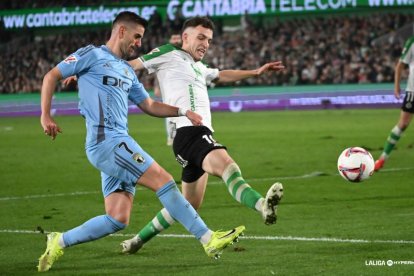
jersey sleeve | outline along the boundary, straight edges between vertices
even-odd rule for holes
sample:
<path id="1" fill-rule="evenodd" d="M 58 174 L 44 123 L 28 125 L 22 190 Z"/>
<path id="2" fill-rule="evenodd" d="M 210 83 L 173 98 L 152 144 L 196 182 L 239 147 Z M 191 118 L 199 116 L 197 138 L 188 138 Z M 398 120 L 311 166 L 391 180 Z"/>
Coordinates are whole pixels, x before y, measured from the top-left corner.
<path id="1" fill-rule="evenodd" d="M 128 95 L 129 100 L 135 104 L 137 105 L 139 104 L 146 99 L 149 98 L 149 94 L 148 93 L 144 87 L 142 83 L 139 82 L 137 78 L 135 78 L 133 83 L 130 89 L 130 93 Z"/>
<path id="2" fill-rule="evenodd" d="M 219 77 L 219 71 L 218 69 L 208 68 L 207 66 L 202 63 L 200 63 L 203 68 L 203 70 L 207 85 L 209 85 L 211 82 Z"/>
<path id="3" fill-rule="evenodd" d="M 92 51 L 97 48 L 93 45 L 89 45 L 89 46 L 78 49 L 75 53 L 73 53 L 60 62 L 57 66 L 61 73 L 63 78 L 67 78 L 67 77 L 75 75 L 90 68 L 93 62 L 97 60 L 95 51 Z"/>
<path id="4" fill-rule="evenodd" d="M 139 58 L 142 63 L 147 70 L 149 74 L 156 72 L 160 66 L 166 62 L 171 61 L 167 54 L 168 53 L 176 49 L 175 48 L 174 46 L 170 44 L 166 44 L 166 45 L 161 46 L 154 49 L 147 54 L 144 55 L 140 57 Z"/>
<path id="5" fill-rule="evenodd" d="M 414 37 L 411 37 L 411 38 L 407 40 L 404 46 L 401 57 L 400 59 L 403 63 L 408 64 L 412 61 L 414 57 L 413 55 L 414 49 L 413 50 L 414 44 Z"/>

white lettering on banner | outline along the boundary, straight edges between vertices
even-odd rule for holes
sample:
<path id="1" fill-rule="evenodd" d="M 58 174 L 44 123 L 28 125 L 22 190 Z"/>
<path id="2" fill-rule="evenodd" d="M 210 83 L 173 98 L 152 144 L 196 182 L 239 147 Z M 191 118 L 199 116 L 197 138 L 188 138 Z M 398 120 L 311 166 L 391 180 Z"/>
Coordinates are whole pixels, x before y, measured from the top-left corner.
<path id="1" fill-rule="evenodd" d="M 82 9 L 79 7 L 73 8 L 75 10 L 69 11 L 64 6 L 61 10 L 36 13 L 29 13 L 26 15 L 6 15 L 2 17 L 6 29 L 27 27 L 31 28 L 36 27 L 53 27 L 77 25 L 98 24 L 107 24 L 111 23 L 117 14 L 122 11 L 130 11 L 140 15 L 144 18 L 148 20 L 156 10 L 157 6 L 145 6 L 141 8 L 141 14 L 138 7 L 122 7 L 112 8 L 101 6 L 94 8 L 88 8 Z"/>
<path id="2" fill-rule="evenodd" d="M 181 12 L 184 17 L 203 16 L 215 16 L 238 15 L 242 15 L 247 12 L 249 14 L 264 14 L 267 12 L 265 2 L 265 0 L 187 0 L 182 3 Z M 179 1 L 173 0 L 168 3 L 167 9 L 167 13 L 170 20 L 175 19 L 175 15 L 177 10 L 180 6 Z"/>
<path id="3" fill-rule="evenodd" d="M 303 5 L 296 3 L 300 0 L 280 0 L 279 5 L 280 3 L 280 12 L 299 12 L 306 11 L 325 10 L 330 9 L 335 10 L 348 7 L 350 6 L 355 7 L 357 6 L 357 0 L 304 0 Z"/>
<path id="4" fill-rule="evenodd" d="M 316 10 L 316 8 L 315 5 L 314 7 L 315 3 L 314 4 L 315 0 L 304 0 L 304 6 L 305 10 L 309 11 Z"/>
<path id="5" fill-rule="evenodd" d="M 174 20 L 175 19 L 175 15 L 177 11 L 177 6 L 181 5 L 179 4 L 181 3 L 177 0 L 173 0 L 169 2 L 167 6 L 167 15 L 170 20 Z"/>
<path id="6" fill-rule="evenodd" d="M 330 12 L 342 9 L 351 9 L 357 12 L 359 7 L 371 8 L 375 10 L 379 7 L 393 7 L 414 6 L 414 0 L 186 0 L 182 1 L 178 0 L 169 0 L 166 9 L 166 15 L 170 20 L 174 20 L 177 12 L 182 14 L 186 18 L 194 16 L 233 16 L 242 15 L 246 13 L 254 15 L 263 14 L 269 14 L 315 12 L 327 11 Z M 95 24 L 110 24 L 117 13 L 127 10 L 136 13 L 149 20 L 155 11 L 164 12 L 164 3 L 153 2 L 145 0 L 140 3 L 148 3 L 148 6 L 128 6 L 124 7 L 118 6 L 104 7 L 106 6 L 66 8 L 64 7 L 46 11 L 42 9 L 24 11 L 24 13 L 13 11 L 1 11 L 0 22 L 3 22 L 5 29 L 23 28 L 71 26 Z"/>
<path id="7" fill-rule="evenodd" d="M 301 106 L 314 105 L 321 105 L 323 101 L 328 101 L 331 105 L 342 104 L 389 104 L 400 103 L 403 101 L 397 99 L 392 95 L 356 95 L 354 96 L 347 96 L 325 97 L 319 97 L 299 98 L 295 98 L 289 99 L 290 105 L 297 105 Z"/>

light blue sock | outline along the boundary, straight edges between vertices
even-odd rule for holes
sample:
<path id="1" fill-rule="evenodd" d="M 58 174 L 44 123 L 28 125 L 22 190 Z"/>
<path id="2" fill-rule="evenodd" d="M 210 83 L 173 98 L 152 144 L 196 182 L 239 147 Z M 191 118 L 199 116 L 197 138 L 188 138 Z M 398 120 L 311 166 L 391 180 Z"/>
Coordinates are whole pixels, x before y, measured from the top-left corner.
<path id="1" fill-rule="evenodd" d="M 182 195 L 178 189 L 174 181 L 170 181 L 161 188 L 156 193 L 160 200 L 163 205 L 174 219 L 178 221 L 191 233 L 199 240 L 209 229 L 192 206 Z"/>
<path id="2" fill-rule="evenodd" d="M 127 226 L 108 215 L 102 215 L 93 218 L 87 221 L 81 225 L 68 231 L 63 233 L 63 240 L 66 247 L 95 240 L 116 232 L 125 228 Z"/>

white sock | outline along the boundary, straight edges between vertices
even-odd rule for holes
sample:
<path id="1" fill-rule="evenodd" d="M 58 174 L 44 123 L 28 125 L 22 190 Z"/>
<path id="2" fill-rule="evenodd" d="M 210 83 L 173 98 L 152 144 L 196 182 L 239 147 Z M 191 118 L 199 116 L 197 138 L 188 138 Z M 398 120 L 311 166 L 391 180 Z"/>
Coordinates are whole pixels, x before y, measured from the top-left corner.
<path id="1" fill-rule="evenodd" d="M 262 198 L 258 200 L 255 205 L 255 209 L 259 212 L 261 213 L 262 212 L 262 208 L 264 200 L 264 198 Z"/>
<path id="2" fill-rule="evenodd" d="M 65 248 L 66 247 L 63 239 L 63 234 L 62 234 L 59 239 L 58 243 L 60 247 Z"/>
<path id="3" fill-rule="evenodd" d="M 213 232 L 214 231 L 208 230 L 206 233 L 201 236 L 200 241 L 203 245 L 207 244 L 211 239 Z"/>

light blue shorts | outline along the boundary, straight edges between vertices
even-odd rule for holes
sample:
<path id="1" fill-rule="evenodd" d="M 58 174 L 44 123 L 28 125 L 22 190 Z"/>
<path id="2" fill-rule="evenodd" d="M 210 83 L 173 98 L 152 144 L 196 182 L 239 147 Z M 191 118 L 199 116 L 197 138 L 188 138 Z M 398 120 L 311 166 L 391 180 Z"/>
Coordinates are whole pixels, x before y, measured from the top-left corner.
<path id="1" fill-rule="evenodd" d="M 132 137 L 128 136 L 123 136 L 121 137 L 110 138 L 95 146 L 87 148 L 86 153 L 91 164 L 101 171 L 102 186 L 102 190 L 104 197 L 118 190 L 123 190 L 135 195 L 135 186 L 139 178 L 141 177 L 154 161 L 152 157 L 144 151 Z"/>

